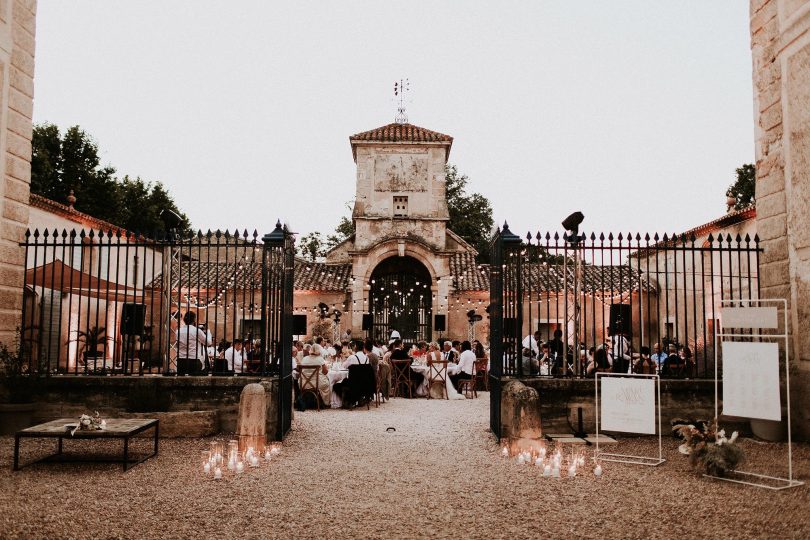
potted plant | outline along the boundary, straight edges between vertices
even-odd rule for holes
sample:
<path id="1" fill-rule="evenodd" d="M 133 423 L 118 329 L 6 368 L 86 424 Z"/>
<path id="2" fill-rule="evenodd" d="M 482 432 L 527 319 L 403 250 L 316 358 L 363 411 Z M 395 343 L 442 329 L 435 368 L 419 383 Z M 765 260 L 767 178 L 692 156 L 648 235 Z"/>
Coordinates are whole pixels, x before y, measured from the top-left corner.
<path id="1" fill-rule="evenodd" d="M 78 331 L 77 336 L 77 342 L 84 344 L 82 354 L 86 368 L 93 365 L 93 370 L 98 369 L 99 363 L 102 371 L 105 367 L 104 349 L 99 350 L 106 338 L 106 331 L 104 327 L 93 326 L 85 331 Z"/>
<path id="2" fill-rule="evenodd" d="M 0 344 L 0 435 L 12 434 L 31 425 L 31 421 L 35 407 L 34 401 L 37 377 L 30 373 L 20 354 L 19 340 L 16 340 L 11 348 L 6 344 Z"/>

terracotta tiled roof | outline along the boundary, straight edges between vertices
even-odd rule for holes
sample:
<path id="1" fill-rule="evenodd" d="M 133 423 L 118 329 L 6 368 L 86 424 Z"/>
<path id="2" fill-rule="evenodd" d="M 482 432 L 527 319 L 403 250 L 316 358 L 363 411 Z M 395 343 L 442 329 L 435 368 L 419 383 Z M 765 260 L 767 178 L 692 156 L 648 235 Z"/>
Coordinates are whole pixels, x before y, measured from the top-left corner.
<path id="1" fill-rule="evenodd" d="M 253 261 L 245 263 L 231 262 L 214 262 L 190 260 L 185 260 L 180 263 L 174 261 L 172 269 L 172 288 L 176 288 L 182 279 L 183 287 L 188 287 L 212 290 L 221 290 L 226 288 L 247 289 L 261 289 L 261 261 Z M 294 290 L 311 290 L 329 292 L 341 292 L 347 290 L 351 277 L 351 264 L 341 264 L 311 263 L 296 258 L 294 274 Z M 160 287 L 162 278 L 159 274 L 149 286 Z"/>
<path id="2" fill-rule="evenodd" d="M 94 217 L 90 215 L 76 210 L 64 204 L 52 200 L 37 194 L 31 193 L 29 199 L 31 207 L 39 208 L 55 215 L 60 216 L 90 229 L 106 231 L 124 230 L 123 228 L 109 222 Z"/>
<path id="3" fill-rule="evenodd" d="M 637 291 L 640 287 L 648 291 L 655 290 L 638 271 L 627 266 L 602 266 L 584 265 L 582 275 L 583 281 L 581 285 L 584 292 L 595 292 L 601 294 L 617 292 Z M 478 265 L 471 253 L 458 253 L 451 258 L 450 265 L 454 288 L 459 291 L 480 291 L 489 289 L 489 265 Z M 531 263 L 523 265 L 523 289 L 527 294 L 530 288 L 533 291 L 563 292 L 565 287 L 565 273 L 562 265 L 549 265 L 538 263 Z M 573 291 L 573 269 L 569 267 L 567 276 L 569 289 Z"/>
<path id="4" fill-rule="evenodd" d="M 294 289 L 299 290 L 328 291 L 345 291 L 348 289 L 351 277 L 351 264 L 330 264 L 315 262 L 309 262 L 301 260 L 295 260 L 295 266 Z"/>
<path id="5" fill-rule="evenodd" d="M 411 143 L 415 144 L 419 143 L 440 144 L 446 146 L 446 156 L 449 155 L 450 149 L 453 141 L 453 137 L 421 127 L 406 123 L 404 124 L 392 123 L 374 129 L 352 135 L 349 139 L 352 147 L 353 155 L 356 157 L 355 145 L 363 143 Z"/>

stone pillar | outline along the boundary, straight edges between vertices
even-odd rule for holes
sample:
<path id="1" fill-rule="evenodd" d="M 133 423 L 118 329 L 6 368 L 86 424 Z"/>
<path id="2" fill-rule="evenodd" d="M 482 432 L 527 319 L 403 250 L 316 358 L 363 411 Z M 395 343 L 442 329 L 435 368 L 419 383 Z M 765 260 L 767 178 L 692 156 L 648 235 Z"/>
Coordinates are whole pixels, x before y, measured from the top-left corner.
<path id="1" fill-rule="evenodd" d="M 32 122 L 36 0 L 11 0 L 0 2 L 0 154 L 4 157 L 0 162 L 0 239 L 0 342 L 11 344 L 15 330 L 20 324 L 23 296 L 24 252 L 18 245 L 28 224 Z"/>
<path id="2" fill-rule="evenodd" d="M 791 373 L 793 424 L 795 435 L 810 441 L 810 3 L 803 0 L 750 0 L 750 22 L 753 74 L 757 180 L 756 190 L 758 234 L 764 251 L 760 260 L 760 297 L 765 298 L 786 298 L 789 302 L 788 316 L 791 336 Z"/>
<path id="3" fill-rule="evenodd" d="M 501 407 L 501 438 L 514 438 L 537 439 L 542 436 L 539 395 L 536 389 L 527 386 L 517 380 L 511 380 L 505 384 L 502 390 Z"/>
<path id="4" fill-rule="evenodd" d="M 244 451 L 251 446 L 258 452 L 263 450 L 267 439 L 266 426 L 266 418 L 268 406 L 267 402 L 270 396 L 263 385 L 258 383 L 253 383 L 245 386 L 240 394 L 239 413 L 237 423 L 237 435 L 240 450 Z"/>

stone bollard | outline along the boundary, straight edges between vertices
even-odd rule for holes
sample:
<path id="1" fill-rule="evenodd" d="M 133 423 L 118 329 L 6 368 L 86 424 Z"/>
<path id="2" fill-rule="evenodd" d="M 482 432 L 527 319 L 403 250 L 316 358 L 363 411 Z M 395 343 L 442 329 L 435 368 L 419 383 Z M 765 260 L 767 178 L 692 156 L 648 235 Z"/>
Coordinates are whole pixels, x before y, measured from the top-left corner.
<path id="1" fill-rule="evenodd" d="M 518 380 L 513 380 L 506 383 L 502 389 L 501 406 L 501 438 L 514 438 L 537 439 L 542 436 L 542 426 L 540 414 L 540 405 L 539 394 L 534 388 L 528 387 Z"/>
<path id="2" fill-rule="evenodd" d="M 239 442 L 240 451 L 246 451 L 248 447 L 252 447 L 258 452 L 263 451 L 267 436 L 266 429 L 268 408 L 267 403 L 269 397 L 264 385 L 257 383 L 252 383 L 245 386 L 242 391 L 240 397 L 236 434 Z"/>

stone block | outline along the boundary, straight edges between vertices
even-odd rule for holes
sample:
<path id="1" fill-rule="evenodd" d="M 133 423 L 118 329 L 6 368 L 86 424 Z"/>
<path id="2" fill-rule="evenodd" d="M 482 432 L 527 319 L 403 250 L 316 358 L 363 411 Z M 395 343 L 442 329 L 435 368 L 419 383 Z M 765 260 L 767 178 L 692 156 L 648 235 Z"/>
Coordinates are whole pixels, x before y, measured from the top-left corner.
<path id="1" fill-rule="evenodd" d="M 9 88 L 9 107 L 24 116 L 32 119 L 33 111 L 33 100 L 28 96 L 18 90 L 13 88 Z"/>
<path id="2" fill-rule="evenodd" d="M 784 173 L 783 169 L 780 167 L 773 167 L 767 176 L 757 176 L 756 187 L 756 195 L 757 199 L 761 198 L 773 193 L 783 192 L 785 188 Z"/>
<path id="3" fill-rule="evenodd" d="M 8 110 L 7 119 L 7 124 L 8 130 L 19 135 L 29 141 L 32 137 L 32 123 L 31 119 L 22 115 L 18 112 L 13 110 Z"/>
<path id="4" fill-rule="evenodd" d="M 762 283 L 766 285 L 773 285 L 789 283 L 790 282 L 789 261 L 785 260 L 764 265 L 760 265 L 760 278 Z"/>
<path id="5" fill-rule="evenodd" d="M 10 66 L 9 71 L 11 87 L 16 89 L 33 99 L 34 93 L 33 78 L 31 77 L 14 66 Z"/>
<path id="6" fill-rule="evenodd" d="M 252 383 L 245 386 L 240 394 L 239 409 L 236 434 L 239 441 L 239 447 L 243 451 L 251 446 L 258 450 L 262 449 L 266 440 L 266 417 L 268 406 L 267 402 L 270 396 L 263 385 L 258 383 Z"/>
<path id="7" fill-rule="evenodd" d="M 17 179 L 30 184 L 30 177 L 31 171 L 29 162 L 20 158 L 10 154 L 6 154 L 6 174 Z"/>
<path id="8" fill-rule="evenodd" d="M 11 57 L 11 64 L 19 69 L 23 72 L 32 77 L 34 76 L 34 59 L 33 55 L 20 48 L 15 47 L 12 52 Z"/>
<path id="9" fill-rule="evenodd" d="M 120 417 L 129 418 L 155 418 L 159 420 L 159 437 L 164 438 L 197 438 L 215 435 L 218 431 L 219 422 L 217 410 L 208 410 L 206 411 L 147 412 L 141 413 L 121 413 Z"/>
<path id="10" fill-rule="evenodd" d="M 33 35 L 26 30 L 21 26 L 17 25 L 13 25 L 12 32 L 12 37 L 15 49 L 18 48 L 32 55 L 35 53 L 35 41 Z"/>
<path id="11" fill-rule="evenodd" d="M 10 200 L 11 199 L 4 199 L 2 217 L 9 220 L 24 224 L 28 224 L 29 213 L 29 209 L 28 205 Z"/>
<path id="12" fill-rule="evenodd" d="M 33 35 L 35 35 L 35 19 L 32 4 L 30 1 L 14 0 L 12 15 L 13 22 L 15 25 L 19 25 L 28 31 Z"/>
<path id="13" fill-rule="evenodd" d="M 776 192 L 756 200 L 757 218 L 762 219 L 786 213 L 785 194 L 782 190 L 782 192 Z"/>
<path id="14" fill-rule="evenodd" d="M 757 231 L 761 241 L 773 239 L 785 236 L 787 233 L 787 220 L 785 215 L 779 215 L 757 220 Z"/>
<path id="15" fill-rule="evenodd" d="M 780 237 L 760 243 L 760 247 L 764 250 L 760 256 L 760 264 L 767 264 L 778 261 L 783 261 L 788 259 L 788 244 L 787 237 Z"/>
<path id="16" fill-rule="evenodd" d="M 542 427 L 540 413 L 540 398 L 538 392 L 533 388 L 528 387 L 518 380 L 511 380 L 505 384 L 502 390 L 501 409 L 501 438 L 517 438 L 536 439 L 542 437 Z"/>
<path id="17" fill-rule="evenodd" d="M 32 145 L 30 140 L 24 138 L 13 132 L 9 131 L 7 133 L 7 151 L 25 160 L 31 159 L 32 154 Z M 8 191 L 5 197 L 9 197 Z"/>
<path id="18" fill-rule="evenodd" d="M 766 131 L 782 123 L 782 114 L 781 101 L 760 112 L 758 123 L 760 128 Z"/>
<path id="19" fill-rule="evenodd" d="M 8 286 L 21 288 L 23 284 L 24 269 L 20 266 L 13 266 L 3 263 L 0 266 L 0 286 Z"/>

